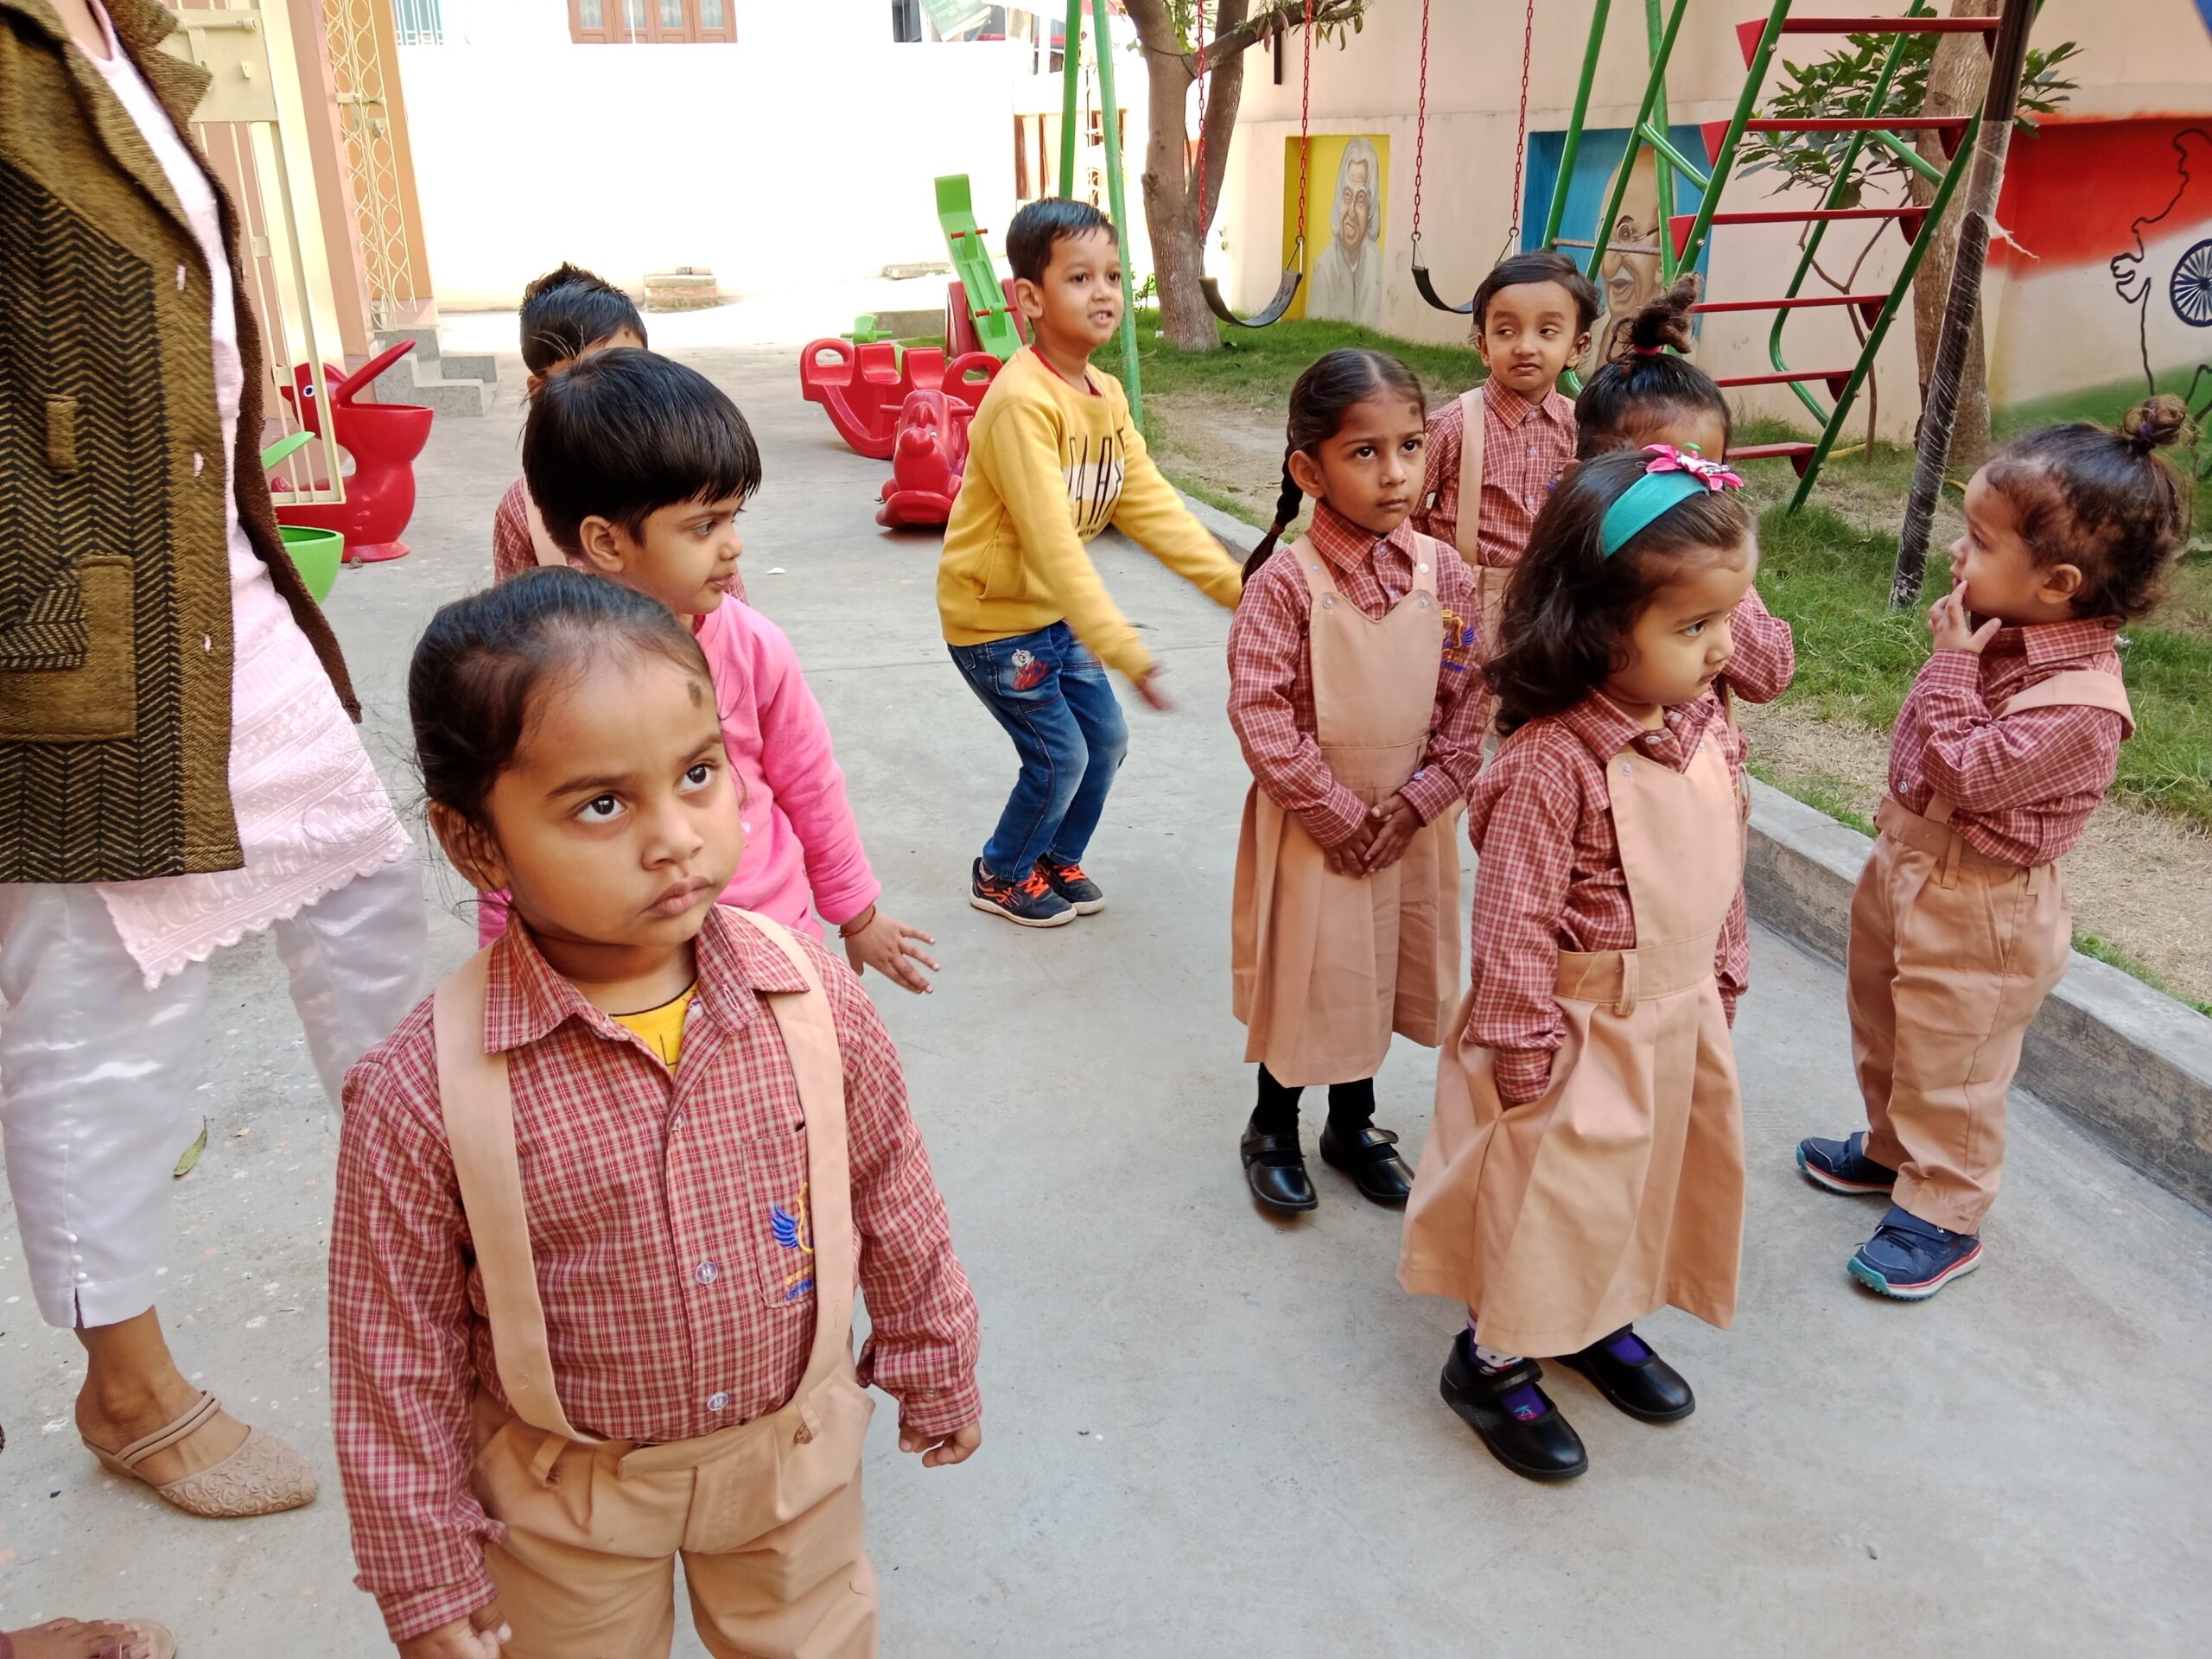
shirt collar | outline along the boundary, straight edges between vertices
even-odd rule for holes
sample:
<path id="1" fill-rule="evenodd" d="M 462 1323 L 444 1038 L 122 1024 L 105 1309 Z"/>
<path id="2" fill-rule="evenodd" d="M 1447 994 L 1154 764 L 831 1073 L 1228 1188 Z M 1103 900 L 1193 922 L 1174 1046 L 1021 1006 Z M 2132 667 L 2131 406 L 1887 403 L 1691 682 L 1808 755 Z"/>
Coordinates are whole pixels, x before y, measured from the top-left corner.
<path id="1" fill-rule="evenodd" d="M 1412 563 L 1416 563 L 1414 534 L 1408 519 L 1383 537 L 1351 521 L 1325 501 L 1319 501 L 1306 537 L 1333 567 L 1348 571 L 1367 567 L 1376 551 L 1387 545 Z"/>
<path id="2" fill-rule="evenodd" d="M 1509 427 L 1518 427 L 1533 414 L 1554 423 L 1561 423 L 1563 415 L 1571 411 L 1571 406 L 1555 387 L 1548 390 L 1544 396 L 1533 404 L 1495 378 L 1484 383 L 1484 400 L 1487 406 L 1495 408 L 1501 420 Z"/>
<path id="3" fill-rule="evenodd" d="M 2082 662 L 2113 652 L 2116 648 L 2117 623 L 2109 619 L 2082 619 L 2001 629 L 1991 642 L 2009 652 L 2022 653 L 2029 663 L 2037 664 L 2063 662 Z"/>
<path id="4" fill-rule="evenodd" d="M 493 947 L 489 966 L 485 1035 L 486 1052 L 503 1052 L 538 1041 L 571 1019 L 579 1019 L 597 1033 L 612 1040 L 626 1040 L 614 1021 L 547 963 L 526 926 L 517 920 Z M 779 948 L 749 923 L 739 922 L 717 904 L 709 911 L 696 941 L 697 1007 L 730 1033 L 742 1029 L 759 1012 L 758 995 L 804 991 L 807 983 Z"/>
<path id="5" fill-rule="evenodd" d="M 1677 753 L 1690 754 L 1719 706 L 1709 698 L 1663 709 L 1663 731 L 1654 732 L 1600 691 L 1593 691 L 1560 717 L 1569 731 L 1579 739 L 1602 766 L 1626 748 L 1643 746 L 1647 739 L 1671 734 Z"/>

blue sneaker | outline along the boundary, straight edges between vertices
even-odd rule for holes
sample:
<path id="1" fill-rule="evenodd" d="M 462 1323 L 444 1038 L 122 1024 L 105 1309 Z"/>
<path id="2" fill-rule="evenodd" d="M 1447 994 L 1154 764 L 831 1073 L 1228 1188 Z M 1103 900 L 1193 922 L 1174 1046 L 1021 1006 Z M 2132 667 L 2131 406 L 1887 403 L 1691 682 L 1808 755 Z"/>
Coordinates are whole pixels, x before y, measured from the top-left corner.
<path id="1" fill-rule="evenodd" d="M 1893 1205 L 1875 1234 L 1847 1264 L 1850 1276 L 1879 1294 L 1896 1300 L 1918 1300 L 1931 1298 L 1953 1280 L 1975 1269 L 1981 1262 L 1981 1247 L 1978 1236 L 1953 1232 L 1920 1219 Z"/>
<path id="2" fill-rule="evenodd" d="M 1797 1166 L 1810 1180 L 1828 1190 L 1847 1195 L 1885 1194 L 1892 1191 L 1897 1173 L 1865 1156 L 1866 1132 L 1860 1130 L 1840 1141 L 1813 1137 L 1801 1141 L 1796 1150 Z"/>

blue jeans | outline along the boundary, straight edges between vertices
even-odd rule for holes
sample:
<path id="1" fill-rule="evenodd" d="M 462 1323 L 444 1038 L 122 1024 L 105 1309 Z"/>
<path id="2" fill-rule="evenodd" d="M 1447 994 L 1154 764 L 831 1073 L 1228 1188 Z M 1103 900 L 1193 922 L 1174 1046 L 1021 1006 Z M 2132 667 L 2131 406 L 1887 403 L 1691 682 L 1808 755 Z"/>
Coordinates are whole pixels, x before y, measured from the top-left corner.
<path id="1" fill-rule="evenodd" d="M 1079 862 L 1096 829 L 1128 743 L 1127 726 L 1105 669 L 1063 622 L 1035 632 L 948 649 L 962 676 L 1014 741 L 1021 769 L 995 832 L 983 849 L 984 864 L 994 875 L 1020 880 L 1043 855 L 1066 864 Z"/>

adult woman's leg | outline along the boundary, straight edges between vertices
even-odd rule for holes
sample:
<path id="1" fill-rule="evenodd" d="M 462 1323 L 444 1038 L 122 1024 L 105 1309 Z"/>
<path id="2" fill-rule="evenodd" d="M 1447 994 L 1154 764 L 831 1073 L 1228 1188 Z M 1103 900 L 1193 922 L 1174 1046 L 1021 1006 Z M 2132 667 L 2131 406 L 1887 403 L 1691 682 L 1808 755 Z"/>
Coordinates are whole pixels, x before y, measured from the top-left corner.
<path id="1" fill-rule="evenodd" d="M 321 1083 L 333 1103 L 339 1102 L 346 1073 L 362 1055 L 389 1034 L 422 996 L 427 938 L 427 921 L 417 860 L 410 856 L 355 878 L 292 917 L 273 925 L 278 952 L 289 974 L 290 992 Z"/>
<path id="2" fill-rule="evenodd" d="M 75 1331 L 88 1356 L 87 1378 L 76 1404 L 79 1432 L 94 1447 L 118 1453 L 184 1418 L 201 1397 L 171 1358 L 154 1308 L 157 1272 L 166 1249 L 174 1166 L 200 1127 L 194 1097 L 206 1021 L 207 969 L 195 963 L 149 989 L 92 887 L 17 885 L 0 887 L 0 1130 L 35 1297 L 48 1323 Z M 246 1440 L 247 1427 L 216 1410 L 190 1433 L 143 1458 L 137 1472 L 151 1484 L 162 1486 L 225 1463 Z M 288 1483 L 266 1489 L 296 1503 L 313 1495 L 312 1474 L 282 1443 L 268 1440 L 264 1451 L 283 1453 Z"/>

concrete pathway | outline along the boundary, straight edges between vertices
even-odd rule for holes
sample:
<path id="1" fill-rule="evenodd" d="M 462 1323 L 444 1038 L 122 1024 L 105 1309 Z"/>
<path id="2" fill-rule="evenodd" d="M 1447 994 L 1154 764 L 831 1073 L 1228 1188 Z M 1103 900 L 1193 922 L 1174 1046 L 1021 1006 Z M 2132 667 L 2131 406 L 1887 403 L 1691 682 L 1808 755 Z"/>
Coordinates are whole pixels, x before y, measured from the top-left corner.
<path id="1" fill-rule="evenodd" d="M 1732 1333 L 1663 1313 L 1646 1328 L 1699 1389 L 1699 1414 L 1665 1430 L 1624 1419 L 1569 1375 L 1555 1392 L 1591 1445 L 1593 1472 L 1566 1489 L 1539 1489 L 1503 1472 L 1436 1398 L 1436 1376 L 1458 1313 L 1395 1287 L 1396 1224 L 1317 1163 L 1324 1206 L 1304 1225 L 1270 1225 L 1246 1201 L 1234 1148 L 1252 1085 L 1228 1007 L 1226 910 L 1243 771 L 1224 717 L 1223 614 L 1128 548 L 1101 548 L 1107 578 L 1167 664 L 1173 715 L 1132 709 L 1133 752 L 1090 861 L 1114 907 L 1058 933 L 1020 933 L 966 908 L 963 875 L 1012 774 L 1002 738 L 954 675 L 934 628 L 934 541 L 876 531 L 870 503 L 886 467 L 851 455 L 797 394 L 791 350 L 690 353 L 738 397 L 763 439 L 768 483 L 744 522 L 751 593 L 794 637 L 831 721 L 888 903 L 938 935 L 945 973 L 933 998 L 881 993 L 984 1315 L 987 1446 L 967 1468 L 925 1472 L 897 1453 L 887 1402 L 871 1442 L 871 1532 L 893 1659 L 1580 1653 L 1783 1656 L 2200 1654 L 2212 1605 L 2211 1219 L 2120 1166 L 2032 1098 L 2016 1102 L 2012 1168 L 1983 1271 L 1922 1308 L 1880 1303 L 1848 1285 L 1841 1265 L 1879 1210 L 1809 1190 L 1789 1165 L 1795 1139 L 1854 1122 L 1838 975 L 1765 936 L 1739 1034 L 1751 1173 L 1742 1319 Z M 70 1429 L 77 1347 L 35 1317 L 9 1217 L 0 1232 L 0 1627 L 122 1610 L 168 1620 L 192 1659 L 387 1653 L 371 1602 L 355 1590 L 327 1427 L 322 1248 L 334 1137 L 265 942 L 219 962 L 211 1020 L 208 1156 L 181 1188 L 164 1307 L 186 1365 L 248 1417 L 292 1435 L 326 1472 L 318 1505 L 264 1522 L 196 1523 L 98 1472 Z M 342 575 L 332 609 L 373 711 L 368 735 L 404 810 L 417 810 L 399 690 L 409 648 L 429 609 L 486 579 L 491 508 L 517 470 L 516 369 L 492 419 L 441 423 L 426 457 L 410 560 Z M 1419 1147 L 1433 1060 L 1402 1045 L 1382 1077 L 1382 1121 Z M 456 878 L 432 876 L 440 968 L 469 947 Z"/>

